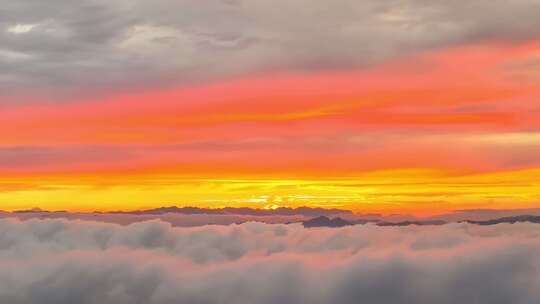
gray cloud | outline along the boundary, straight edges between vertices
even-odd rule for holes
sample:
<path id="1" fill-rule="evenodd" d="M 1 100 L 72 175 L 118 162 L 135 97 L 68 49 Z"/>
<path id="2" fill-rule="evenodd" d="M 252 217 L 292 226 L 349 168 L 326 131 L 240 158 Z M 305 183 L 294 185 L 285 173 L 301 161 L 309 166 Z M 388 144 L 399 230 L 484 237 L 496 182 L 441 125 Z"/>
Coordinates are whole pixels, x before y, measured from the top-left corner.
<path id="1" fill-rule="evenodd" d="M 486 39 L 505 40 L 522 40 L 538 36 L 540 29 L 538 15 L 540 4 L 537 0 L 497 1 L 476 0 L 464 2 L 458 1 L 393 0 L 384 2 L 372 0 L 355 1 L 345 0 L 331 1 L 229 1 L 213 0 L 204 2 L 159 0 L 155 1 L 124 0 L 118 1 L 86 0 L 74 2 L 62 0 L 41 1 L 31 0 L 18 1 L 8 0 L 0 10 L 0 88 L 5 96 L 36 92 L 58 95 L 78 92 L 93 93 L 126 88 L 134 89 L 142 84 L 146 86 L 205 81 L 249 73 L 287 69 L 304 70 L 366 66 L 388 58 L 420 50 Z"/>
<path id="2" fill-rule="evenodd" d="M 253 223 L 225 227 L 175 228 L 161 222 L 148 222 L 122 226 L 113 224 L 52 220 L 0 220 L 0 302 L 5 303 L 259 303 L 409 303 L 413 304 L 434 303 L 537 303 L 540 299 L 537 288 L 540 226 L 531 224 L 499 225 L 487 227 L 457 224 L 434 227 L 413 227 L 385 228 L 368 225 L 334 229 L 304 229 L 298 225 L 272 225 Z"/>

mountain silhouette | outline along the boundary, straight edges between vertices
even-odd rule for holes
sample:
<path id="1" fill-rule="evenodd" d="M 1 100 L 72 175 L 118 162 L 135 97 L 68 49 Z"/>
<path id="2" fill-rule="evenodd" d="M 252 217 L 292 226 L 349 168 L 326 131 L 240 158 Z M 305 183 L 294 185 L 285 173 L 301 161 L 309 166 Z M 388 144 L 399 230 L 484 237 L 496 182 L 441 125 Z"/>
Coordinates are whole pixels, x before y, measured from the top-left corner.
<path id="1" fill-rule="evenodd" d="M 302 223 L 305 228 L 326 227 L 341 227 L 353 225 L 355 224 L 338 217 L 332 219 L 326 216 L 320 216 L 303 222 Z"/>
<path id="2" fill-rule="evenodd" d="M 299 215 L 308 217 L 317 216 L 333 216 L 343 214 L 353 214 L 353 212 L 349 210 L 302 207 L 295 208 L 281 207 L 274 209 L 261 209 L 245 207 L 234 207 L 216 208 L 182 207 L 170 206 L 151 209 L 128 211 L 117 211 L 109 212 L 107 213 L 123 214 L 146 215 L 160 215 L 168 213 L 185 214 L 189 215 L 193 214 L 224 215 L 222 214 L 237 215 L 262 216 L 294 216 Z"/>
<path id="3" fill-rule="evenodd" d="M 503 223 L 509 223 L 513 224 L 516 223 L 521 222 L 540 223 L 540 216 L 528 215 L 518 215 L 520 216 L 505 217 L 501 218 L 482 221 L 478 221 L 466 220 L 465 222 L 472 224 L 483 225 L 493 225 Z"/>

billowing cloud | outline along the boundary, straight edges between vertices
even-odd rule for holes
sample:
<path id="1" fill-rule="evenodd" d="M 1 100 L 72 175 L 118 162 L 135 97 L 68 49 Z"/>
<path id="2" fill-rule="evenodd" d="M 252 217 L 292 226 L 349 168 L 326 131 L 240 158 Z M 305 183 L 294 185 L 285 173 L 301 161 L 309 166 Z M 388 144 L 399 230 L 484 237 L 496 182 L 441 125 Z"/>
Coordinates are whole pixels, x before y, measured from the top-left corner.
<path id="1" fill-rule="evenodd" d="M 540 22 L 537 16 L 540 6 L 537 0 L 497 1 L 476 0 L 465 2 L 410 0 L 377 1 L 373 0 L 354 1 L 342 0 L 332 2 L 299 0 L 289 1 L 229 1 L 215 0 L 202 2 L 161 0 L 155 1 L 119 1 L 85 0 L 74 3 L 63 0 L 53 0 L 46 3 L 32 0 L 20 1 L 9 0 L 0 12 L 0 71 L 0 88 L 4 95 L 35 91 L 52 93 L 103 90 L 117 90 L 142 84 L 146 86 L 211 80 L 229 76 L 280 70 L 341 69 L 345 67 L 360 67 L 394 57 L 426 49 L 484 41 L 510 41 L 530 39 L 540 34 Z"/>
<path id="2" fill-rule="evenodd" d="M 15 220 L 0 220 L 0 301 L 8 303 L 288 303 L 389 303 L 537 303 L 540 297 L 537 289 L 540 241 L 540 226 L 532 224 L 498 225 L 486 227 L 463 224 L 456 224 L 433 227 L 378 227 L 369 225 L 334 229 L 304 229 L 299 225 L 272 225 L 253 223 L 223 227 L 175 228 L 161 222 L 145 222 L 126 226 L 78 221 L 34 220 L 22 222 Z"/>

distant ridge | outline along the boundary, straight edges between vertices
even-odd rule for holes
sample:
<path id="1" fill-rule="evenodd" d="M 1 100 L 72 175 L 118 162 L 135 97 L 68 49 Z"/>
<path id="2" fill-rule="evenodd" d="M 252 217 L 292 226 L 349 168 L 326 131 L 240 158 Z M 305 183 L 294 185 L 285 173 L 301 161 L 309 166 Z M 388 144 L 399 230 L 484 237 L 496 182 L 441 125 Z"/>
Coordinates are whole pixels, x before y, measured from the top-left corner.
<path id="1" fill-rule="evenodd" d="M 270 216 L 274 216 L 278 215 L 283 216 L 289 216 L 300 215 L 308 217 L 346 215 L 353 215 L 353 212 L 349 210 L 302 207 L 295 208 L 281 207 L 274 209 L 260 209 L 245 207 L 234 207 L 216 208 L 182 207 L 170 206 L 151 209 L 130 211 L 120 211 L 104 212 L 102 213 L 123 214 L 146 215 L 160 215 L 168 213 L 187 214 L 230 215 Z"/>
<path id="2" fill-rule="evenodd" d="M 49 211 L 41 209 L 36 207 L 36 208 L 22 210 L 18 210 L 12 212 L 14 213 L 44 213 L 48 213 Z"/>
<path id="3" fill-rule="evenodd" d="M 324 227 L 340 227 L 359 224 L 365 224 L 371 221 L 348 221 L 338 217 L 333 219 L 331 219 L 325 216 L 320 216 L 303 222 L 302 223 L 305 228 Z M 526 222 L 533 223 L 540 223 L 540 216 L 530 215 L 520 215 L 518 216 L 506 217 L 482 221 L 464 220 L 466 221 L 459 221 L 477 225 L 493 225 L 506 223 L 510 224 Z M 415 225 L 420 226 L 427 226 L 429 225 L 434 226 L 447 224 L 448 222 L 441 220 L 426 220 L 424 221 L 413 221 L 391 222 L 374 222 L 375 225 L 385 227 L 394 227 Z"/>
<path id="4" fill-rule="evenodd" d="M 447 223 L 447 222 L 440 220 L 413 221 L 391 222 L 382 222 L 375 220 L 358 220 L 350 221 L 337 217 L 332 219 L 325 216 L 320 216 L 306 221 L 302 222 L 303 226 L 307 228 L 322 227 L 340 227 L 352 225 L 362 224 L 373 223 L 378 226 L 402 226 L 417 225 L 421 226 L 432 225 L 443 225 Z"/>
<path id="5" fill-rule="evenodd" d="M 339 217 L 331 219 L 328 217 L 324 216 L 320 216 L 303 222 L 302 223 L 305 228 L 327 227 L 341 227 L 353 225 L 355 224 L 353 223 L 345 220 Z"/>
<path id="6" fill-rule="evenodd" d="M 508 223 L 512 224 L 521 222 L 540 223 L 540 216 L 530 215 L 518 215 L 520 216 L 505 217 L 496 219 L 481 221 L 475 221 L 469 220 L 463 221 L 471 224 L 482 225 L 494 225 L 504 223 Z"/>

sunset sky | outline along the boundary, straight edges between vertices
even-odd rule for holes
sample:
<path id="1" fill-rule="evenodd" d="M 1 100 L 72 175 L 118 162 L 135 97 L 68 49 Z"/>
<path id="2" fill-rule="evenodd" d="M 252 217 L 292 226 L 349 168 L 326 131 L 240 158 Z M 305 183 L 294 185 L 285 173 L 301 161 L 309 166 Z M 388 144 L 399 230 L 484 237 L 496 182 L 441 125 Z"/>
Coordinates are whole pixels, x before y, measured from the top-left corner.
<path id="1" fill-rule="evenodd" d="M 271 206 L 344 208 L 360 212 L 435 214 L 454 210 L 488 208 L 503 209 L 540 207 L 540 5 L 539 1 L 377 1 L 318 1 L 294 0 L 275 5 L 271 1 L 214 0 L 204 1 L 107 1 L 85 0 L 67 6 L 64 0 L 15 2 L 0 10 L 0 211 L 38 207 L 51 210 L 129 210 L 173 205 L 208 207 L 243 206 L 262 208 Z"/>

